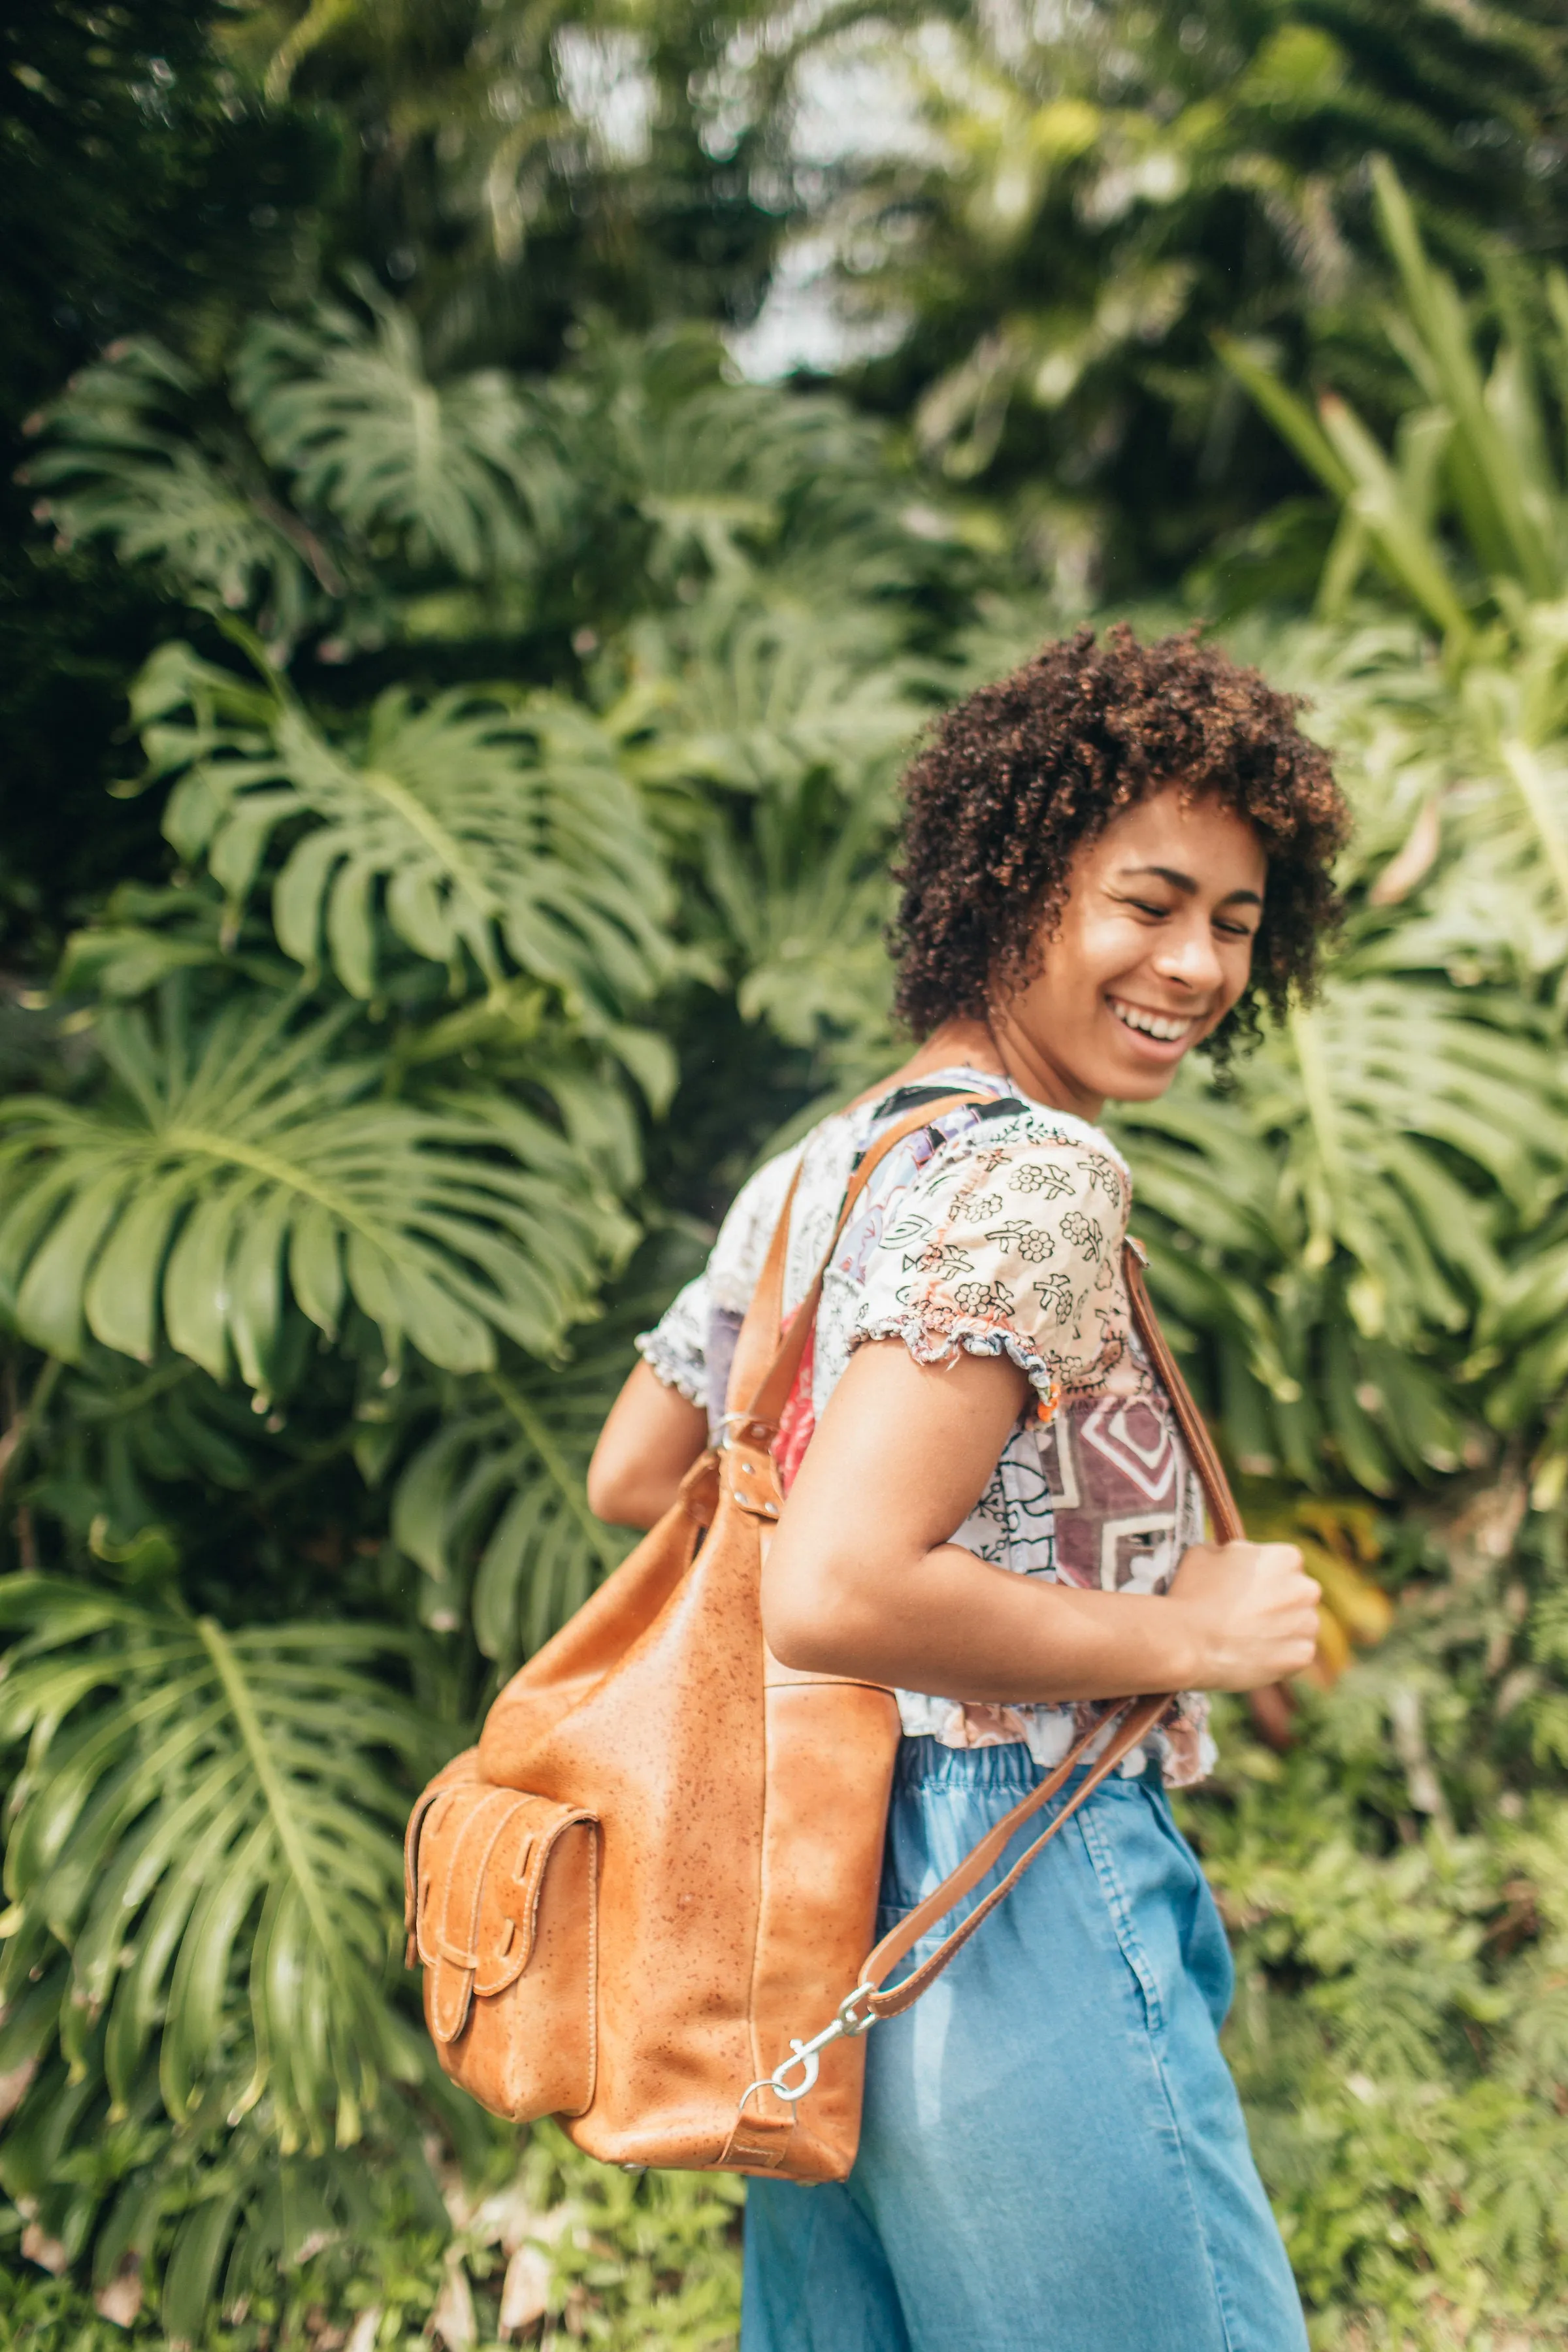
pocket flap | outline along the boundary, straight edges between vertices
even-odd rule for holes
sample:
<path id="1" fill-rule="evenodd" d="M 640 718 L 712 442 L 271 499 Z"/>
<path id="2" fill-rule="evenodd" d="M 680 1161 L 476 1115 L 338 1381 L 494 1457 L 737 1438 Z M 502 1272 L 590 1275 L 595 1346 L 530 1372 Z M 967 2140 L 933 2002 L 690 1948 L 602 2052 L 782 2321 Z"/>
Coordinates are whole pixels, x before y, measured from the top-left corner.
<path id="1" fill-rule="evenodd" d="M 404 1840 L 405 1887 L 405 1926 L 408 1940 L 405 1966 L 412 1969 L 416 1962 L 415 1933 L 417 1902 L 417 1857 L 423 1827 L 429 1810 L 442 1793 L 458 1783 L 471 1784 L 482 1781 L 477 1746 L 458 1754 L 427 1784 L 413 1810 Z"/>
<path id="2" fill-rule="evenodd" d="M 450 2042 L 464 2030 L 473 1994 L 492 1997 L 515 1981 L 531 1957 L 542 1883 L 552 1850 L 562 1834 L 577 1824 L 597 1825 L 585 1810 L 481 1781 L 464 1780 L 436 1789 L 414 1832 L 416 1891 L 415 1941 L 418 1958 L 429 1973 L 430 2022 L 437 2040 Z"/>

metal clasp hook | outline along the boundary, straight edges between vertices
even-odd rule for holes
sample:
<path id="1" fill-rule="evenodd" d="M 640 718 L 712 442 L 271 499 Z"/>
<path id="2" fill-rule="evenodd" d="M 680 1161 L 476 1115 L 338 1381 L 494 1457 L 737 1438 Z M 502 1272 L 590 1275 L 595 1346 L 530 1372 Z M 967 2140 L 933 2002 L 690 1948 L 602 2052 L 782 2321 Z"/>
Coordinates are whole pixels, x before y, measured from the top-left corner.
<path id="1" fill-rule="evenodd" d="M 846 1998 L 833 2021 L 810 2040 L 791 2038 L 790 2053 L 771 2074 L 749 2084 L 740 2100 L 738 2113 L 742 2113 L 752 2094 L 768 2087 L 791 2109 L 793 2120 L 795 2105 L 816 2086 L 820 2069 L 820 2051 L 839 2038 L 855 2038 L 865 2033 L 877 2021 L 875 2014 L 856 2006 L 876 1990 L 870 1983 L 861 1983 Z M 801 2078 L 793 2084 L 789 2079 L 797 2068 Z"/>

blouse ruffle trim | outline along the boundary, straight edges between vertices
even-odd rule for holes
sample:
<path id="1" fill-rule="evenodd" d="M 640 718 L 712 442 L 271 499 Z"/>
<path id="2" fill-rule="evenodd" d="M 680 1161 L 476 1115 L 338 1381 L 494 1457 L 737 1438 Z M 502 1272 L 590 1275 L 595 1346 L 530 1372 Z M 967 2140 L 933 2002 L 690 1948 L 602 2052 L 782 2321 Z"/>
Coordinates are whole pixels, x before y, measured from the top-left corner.
<path id="1" fill-rule="evenodd" d="M 858 1324 L 849 1336 L 850 1351 L 868 1341 L 893 1339 L 902 1340 L 917 1362 L 928 1365 L 951 1364 L 958 1349 L 977 1356 L 994 1357 L 1005 1352 L 1034 1386 L 1050 1413 L 1055 1411 L 1061 1394 L 1061 1384 L 1035 1344 L 1016 1328 L 970 1318 L 942 1318 L 940 1327 L 912 1313 L 900 1317 L 886 1316 Z"/>
<path id="2" fill-rule="evenodd" d="M 690 1403 L 703 1409 L 707 1402 L 706 1367 L 701 1355 L 679 1342 L 659 1326 L 636 1337 L 635 1347 L 663 1385 L 675 1389 Z"/>

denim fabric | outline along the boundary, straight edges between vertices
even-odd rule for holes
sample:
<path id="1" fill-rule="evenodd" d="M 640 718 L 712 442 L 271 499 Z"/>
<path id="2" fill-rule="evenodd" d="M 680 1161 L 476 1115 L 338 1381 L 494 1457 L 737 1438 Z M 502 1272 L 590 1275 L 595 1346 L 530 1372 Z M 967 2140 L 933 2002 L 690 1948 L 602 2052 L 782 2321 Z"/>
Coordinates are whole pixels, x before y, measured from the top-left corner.
<path id="1" fill-rule="evenodd" d="M 1251 2157 L 1237 2095 L 1215 2038 L 1234 1986 L 1230 1958 L 1213 1900 L 1152 1769 L 1139 1779 L 1105 1782 L 918 2004 L 870 2033 L 860 2156 L 848 2182 L 816 2187 L 754 2179 L 748 2192 L 742 2352 L 1306 2352 L 1306 2333 L 1287 2259 Z M 893 1793 L 882 1894 L 882 1931 L 939 1881 L 1041 1773 L 1021 1744 L 960 1751 L 923 1738 L 904 1741 Z M 995 1874 L 1043 1824 L 1037 1816 Z"/>

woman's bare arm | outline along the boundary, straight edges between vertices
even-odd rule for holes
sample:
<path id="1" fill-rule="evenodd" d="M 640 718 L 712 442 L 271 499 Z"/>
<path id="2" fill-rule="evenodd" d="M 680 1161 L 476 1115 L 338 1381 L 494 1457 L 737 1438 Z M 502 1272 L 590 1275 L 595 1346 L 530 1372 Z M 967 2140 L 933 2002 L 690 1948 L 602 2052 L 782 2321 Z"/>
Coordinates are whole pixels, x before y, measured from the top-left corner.
<path id="1" fill-rule="evenodd" d="M 767 1641 L 784 1664 L 803 1670 L 848 1675 L 968 1701 L 1059 1701 L 1185 1687 L 1250 1689 L 1302 1671 L 1315 1653 L 1318 1587 L 1302 1573 L 1300 1552 L 1289 1545 L 1194 1546 L 1167 1596 L 1141 1596 L 1081 1590 L 997 1570 L 948 1539 L 978 1499 L 1025 1401 L 1026 1380 L 1007 1359 L 959 1355 L 949 1366 L 921 1366 L 898 1340 L 860 1347 L 834 1391 L 797 1476 L 763 1566 L 763 1609 Z"/>
<path id="2" fill-rule="evenodd" d="M 674 1502 L 682 1478 L 708 1443 L 706 1412 L 659 1380 L 646 1362 L 639 1362 L 625 1383 L 605 1423 L 589 1466 L 585 1488 L 590 1509 L 609 1523 L 642 1529 L 654 1526 Z"/>

